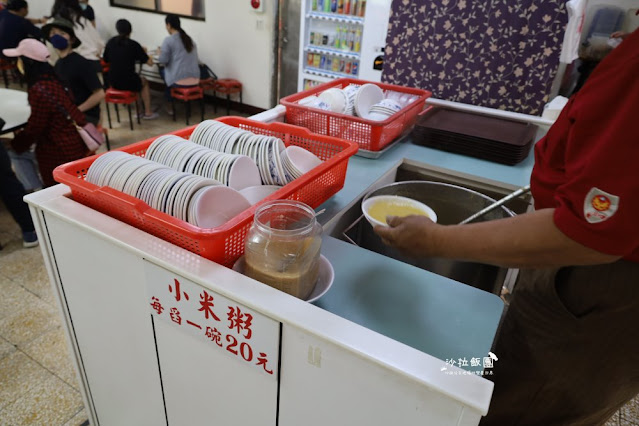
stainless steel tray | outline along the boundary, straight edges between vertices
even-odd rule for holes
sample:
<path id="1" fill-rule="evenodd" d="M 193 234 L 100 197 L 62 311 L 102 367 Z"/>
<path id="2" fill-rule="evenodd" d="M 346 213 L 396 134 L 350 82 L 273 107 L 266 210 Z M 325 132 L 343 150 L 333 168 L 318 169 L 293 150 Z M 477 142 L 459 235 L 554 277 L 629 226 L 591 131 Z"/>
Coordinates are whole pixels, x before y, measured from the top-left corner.
<path id="1" fill-rule="evenodd" d="M 408 132 L 405 133 L 389 144 L 381 150 L 377 151 L 373 151 L 362 149 L 360 148 L 354 155 L 366 158 L 373 159 L 377 159 L 390 149 L 395 146 L 400 142 L 406 139 L 410 134 L 411 127 Z"/>

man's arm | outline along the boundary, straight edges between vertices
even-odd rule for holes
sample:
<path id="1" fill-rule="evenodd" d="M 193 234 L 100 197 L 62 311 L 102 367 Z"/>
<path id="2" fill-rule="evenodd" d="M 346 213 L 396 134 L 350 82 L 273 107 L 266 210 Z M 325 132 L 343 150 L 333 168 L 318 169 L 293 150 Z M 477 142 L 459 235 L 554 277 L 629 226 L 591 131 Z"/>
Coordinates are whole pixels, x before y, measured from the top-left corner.
<path id="1" fill-rule="evenodd" d="M 422 216 L 411 216 L 403 218 L 393 218 L 389 221 L 390 227 L 375 227 L 375 231 L 381 236 L 384 242 L 399 249 L 405 253 L 417 257 L 443 257 L 492 264 L 507 267 L 529 268 L 610 263 L 618 260 L 620 256 L 605 254 L 582 245 L 564 235 L 555 225 L 553 219 L 554 209 L 543 209 L 509 218 L 463 225 L 439 225 Z"/>

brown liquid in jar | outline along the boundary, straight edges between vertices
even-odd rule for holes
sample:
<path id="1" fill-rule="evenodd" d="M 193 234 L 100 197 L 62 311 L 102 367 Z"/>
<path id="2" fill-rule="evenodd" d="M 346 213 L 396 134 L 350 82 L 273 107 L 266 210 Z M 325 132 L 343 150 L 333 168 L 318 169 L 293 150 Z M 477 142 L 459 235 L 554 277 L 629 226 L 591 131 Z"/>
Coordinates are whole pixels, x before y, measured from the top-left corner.
<path id="1" fill-rule="evenodd" d="M 289 271 L 279 272 L 264 268 L 264 265 L 253 265 L 247 260 L 245 263 L 245 269 L 244 274 L 254 279 L 286 293 L 304 300 L 308 299 L 317 282 L 319 275 L 319 261 L 313 262 L 309 267 L 302 271 Z"/>

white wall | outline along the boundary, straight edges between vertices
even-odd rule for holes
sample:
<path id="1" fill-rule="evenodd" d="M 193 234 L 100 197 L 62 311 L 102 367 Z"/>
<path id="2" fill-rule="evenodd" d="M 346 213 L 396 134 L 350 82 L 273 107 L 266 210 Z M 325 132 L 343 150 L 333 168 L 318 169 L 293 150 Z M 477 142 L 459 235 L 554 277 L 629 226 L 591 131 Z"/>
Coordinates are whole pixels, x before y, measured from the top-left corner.
<path id="1" fill-rule="evenodd" d="M 182 27 L 196 42 L 200 60 L 205 63 L 221 78 L 235 78 L 243 83 L 243 102 L 256 107 L 267 109 L 272 107 L 271 102 L 272 77 L 275 67 L 273 48 L 276 9 L 276 0 L 264 0 L 264 13 L 253 12 L 249 0 L 205 0 L 206 21 L 199 21 L 181 18 Z M 133 29 L 132 38 L 150 49 L 156 48 L 167 35 L 164 23 L 164 15 L 109 6 L 109 0 L 89 0 L 95 11 L 98 29 L 105 40 L 115 35 L 115 23 L 118 19 L 125 18 L 131 22 Z M 29 17 L 41 17 L 50 13 L 53 0 L 30 0 L 29 5 Z"/>

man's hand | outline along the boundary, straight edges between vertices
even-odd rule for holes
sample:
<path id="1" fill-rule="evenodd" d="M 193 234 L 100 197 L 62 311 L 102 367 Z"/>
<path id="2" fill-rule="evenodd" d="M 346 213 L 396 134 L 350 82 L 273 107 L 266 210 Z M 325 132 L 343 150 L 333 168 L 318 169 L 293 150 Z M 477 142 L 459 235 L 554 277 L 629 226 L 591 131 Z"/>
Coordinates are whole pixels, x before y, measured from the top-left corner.
<path id="1" fill-rule="evenodd" d="M 389 216 L 387 219 L 388 227 L 380 226 L 375 226 L 374 231 L 381 237 L 383 242 L 388 245 L 398 249 L 404 254 L 413 257 L 427 257 L 432 256 L 433 251 L 432 242 L 428 239 L 429 231 L 434 227 L 438 226 L 426 216 L 412 215 L 413 216 L 399 217 Z"/>
<path id="2" fill-rule="evenodd" d="M 625 39 L 629 34 L 623 31 L 615 31 L 617 32 L 613 32 L 610 36 L 610 38 L 616 38 Z"/>

